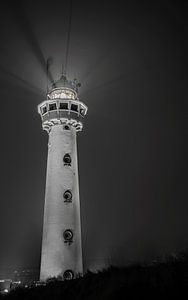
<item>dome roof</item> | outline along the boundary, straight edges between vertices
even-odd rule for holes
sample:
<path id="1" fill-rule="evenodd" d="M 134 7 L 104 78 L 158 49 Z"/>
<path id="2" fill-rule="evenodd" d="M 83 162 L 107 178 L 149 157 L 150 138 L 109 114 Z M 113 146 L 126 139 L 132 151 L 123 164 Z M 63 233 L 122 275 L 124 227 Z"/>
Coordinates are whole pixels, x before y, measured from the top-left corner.
<path id="1" fill-rule="evenodd" d="M 64 74 L 62 74 L 60 78 L 56 81 L 54 81 L 52 85 L 52 89 L 58 88 L 62 88 L 64 87 L 69 88 L 77 92 L 78 92 L 78 88 L 82 85 L 79 83 L 78 83 L 77 79 L 75 79 L 72 81 L 67 79 L 66 75 Z"/>

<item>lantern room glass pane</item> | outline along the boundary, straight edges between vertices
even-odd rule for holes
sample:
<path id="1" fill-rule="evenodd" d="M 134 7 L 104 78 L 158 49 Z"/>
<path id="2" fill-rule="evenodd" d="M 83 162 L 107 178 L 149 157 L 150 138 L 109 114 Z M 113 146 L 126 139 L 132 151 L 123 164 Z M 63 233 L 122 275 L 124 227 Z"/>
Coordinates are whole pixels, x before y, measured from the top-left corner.
<path id="1" fill-rule="evenodd" d="M 73 91 L 69 89 L 65 89 L 67 88 L 63 89 L 56 89 L 54 90 L 48 95 L 50 99 L 70 99 L 75 100 L 76 98 L 76 93 Z"/>
<path id="2" fill-rule="evenodd" d="M 59 109 L 68 110 L 68 103 L 60 102 L 60 104 Z"/>
<path id="3" fill-rule="evenodd" d="M 52 110 L 57 110 L 57 106 L 56 103 L 53 103 L 49 104 L 49 108 L 50 112 Z"/>
<path id="4" fill-rule="evenodd" d="M 78 112 L 78 105 L 74 104 L 71 104 L 71 110 L 74 111 Z"/>
<path id="5" fill-rule="evenodd" d="M 82 107 L 81 106 L 80 113 L 82 116 L 85 116 L 86 113 L 86 109 Z"/>
<path id="6" fill-rule="evenodd" d="M 47 111 L 47 108 L 48 107 L 45 106 L 41 107 L 41 112 L 43 116 Z"/>

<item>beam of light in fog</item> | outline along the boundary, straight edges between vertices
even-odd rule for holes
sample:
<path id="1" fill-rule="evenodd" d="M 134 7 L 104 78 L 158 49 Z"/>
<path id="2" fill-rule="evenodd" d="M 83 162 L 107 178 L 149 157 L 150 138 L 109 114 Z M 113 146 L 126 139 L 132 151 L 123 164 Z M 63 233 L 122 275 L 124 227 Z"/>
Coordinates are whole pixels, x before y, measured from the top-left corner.
<path id="1" fill-rule="evenodd" d="M 111 80 L 104 82 L 104 83 L 94 87 L 95 88 L 90 89 L 85 91 L 82 96 L 85 97 L 86 97 L 86 95 L 93 93 L 96 91 L 98 92 L 100 88 L 101 89 L 105 88 L 109 87 L 108 88 L 112 85 L 126 78 L 127 76 L 127 74 L 123 74 Z"/>
<path id="2" fill-rule="evenodd" d="M 24 36 L 26 40 L 30 46 L 33 53 L 37 59 L 41 66 L 45 74 L 46 74 L 46 68 L 47 68 L 46 64 L 46 60 L 44 56 L 40 46 L 35 35 L 31 25 L 29 21 L 26 16 L 26 12 L 22 3 L 20 2 L 13 2 L 13 4 L 12 4 L 14 9 L 12 11 L 14 17 Z M 53 77 L 49 69 L 48 71 L 48 77 L 51 83 L 52 81 L 53 83 Z"/>
<path id="3" fill-rule="evenodd" d="M 110 55 L 112 51 L 112 49 L 107 49 L 104 53 L 99 56 L 92 65 L 89 66 L 88 71 L 84 73 L 81 79 L 80 79 L 82 83 L 85 81 L 87 81 L 88 77 L 89 77 L 94 73 L 97 68 L 98 70 L 98 67 L 101 67 L 101 63 L 102 65 L 104 61 L 108 58 L 109 58 Z"/>
<path id="4" fill-rule="evenodd" d="M 32 91 L 36 94 L 41 96 L 43 93 L 43 91 L 37 87 L 32 85 L 32 84 L 27 81 L 23 79 L 17 75 L 14 74 L 8 70 L 7 70 L 2 66 L 0 64 L 0 73 L 2 73 L 4 77 L 4 75 L 5 75 L 9 77 L 11 77 L 9 78 L 17 81 L 26 87 L 30 89 L 32 89 Z"/>

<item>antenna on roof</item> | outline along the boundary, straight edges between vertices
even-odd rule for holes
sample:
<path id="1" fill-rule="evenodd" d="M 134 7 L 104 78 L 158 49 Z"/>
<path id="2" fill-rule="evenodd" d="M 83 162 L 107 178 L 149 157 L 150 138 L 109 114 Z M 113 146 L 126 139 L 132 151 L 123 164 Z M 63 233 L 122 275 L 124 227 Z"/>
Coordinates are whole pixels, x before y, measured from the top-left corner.
<path id="1" fill-rule="evenodd" d="M 65 73 L 65 69 L 63 63 L 62 66 L 62 70 L 61 74 L 64 75 Z"/>
<path id="2" fill-rule="evenodd" d="M 70 0 L 69 15 L 68 30 L 67 35 L 66 50 L 65 59 L 64 74 L 66 75 L 67 70 L 68 58 L 69 53 L 70 39 L 71 28 L 72 14 L 72 0 Z"/>

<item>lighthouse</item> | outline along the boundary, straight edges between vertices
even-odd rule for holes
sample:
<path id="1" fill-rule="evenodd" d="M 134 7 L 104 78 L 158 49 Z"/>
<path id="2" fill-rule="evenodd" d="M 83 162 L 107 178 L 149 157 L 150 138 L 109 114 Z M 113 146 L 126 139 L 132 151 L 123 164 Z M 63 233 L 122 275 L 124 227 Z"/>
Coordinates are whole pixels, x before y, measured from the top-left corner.
<path id="1" fill-rule="evenodd" d="M 83 119 L 87 112 L 87 107 L 83 102 L 79 101 L 78 94 L 78 89 L 80 85 L 75 78 L 73 81 L 68 80 L 66 76 L 62 75 L 60 79 L 53 83 L 47 94 L 47 99 L 38 105 L 38 113 L 40 114 L 42 122 L 42 128 L 49 134 L 48 147 L 48 152 L 44 209 L 43 226 L 42 246 L 41 255 L 40 280 L 45 280 L 52 277 L 60 276 L 64 279 L 71 279 L 83 273 L 82 248 L 81 231 L 80 206 L 78 169 L 77 148 L 77 132 L 82 131 L 83 125 Z"/>

